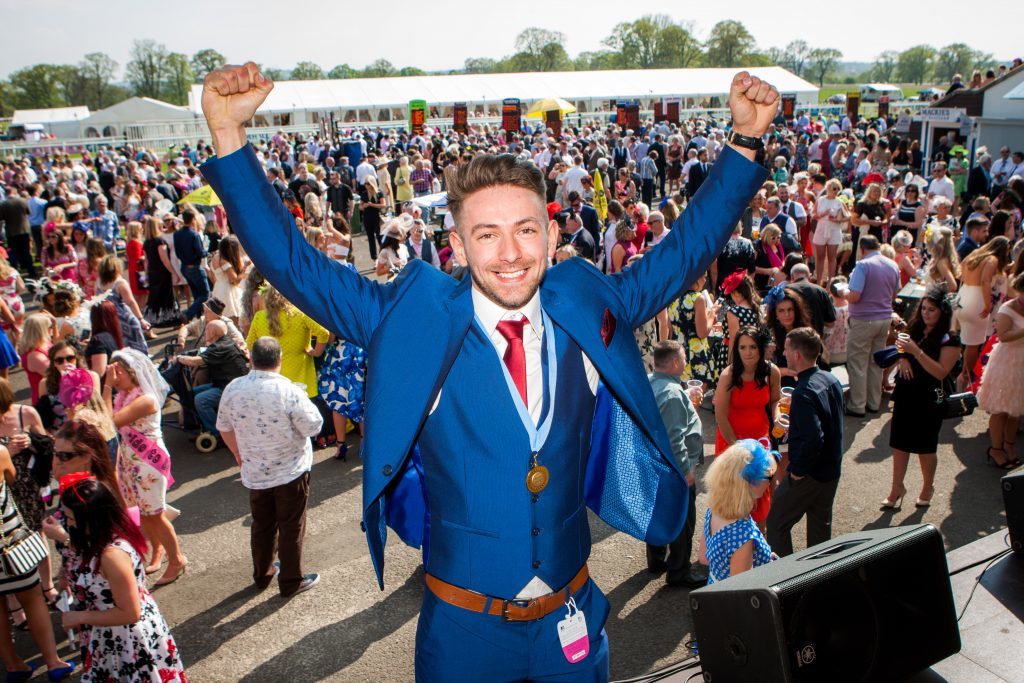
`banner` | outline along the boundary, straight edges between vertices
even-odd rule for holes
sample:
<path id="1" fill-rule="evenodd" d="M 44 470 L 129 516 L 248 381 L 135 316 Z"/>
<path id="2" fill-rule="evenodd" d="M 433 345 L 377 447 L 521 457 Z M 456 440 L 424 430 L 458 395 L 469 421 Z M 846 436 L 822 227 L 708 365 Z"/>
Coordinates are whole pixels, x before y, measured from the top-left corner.
<path id="1" fill-rule="evenodd" d="M 796 95 L 792 93 L 782 94 L 782 114 L 786 121 L 791 121 L 795 116 L 795 109 Z"/>
<path id="2" fill-rule="evenodd" d="M 616 105 L 617 119 L 617 124 L 624 129 L 631 129 L 635 131 L 639 131 L 640 125 L 639 104 L 635 102 L 625 101 L 618 101 Z"/>
<path id="3" fill-rule="evenodd" d="M 463 102 L 457 102 L 454 104 L 453 117 L 453 130 L 459 133 L 468 133 L 468 128 L 467 124 L 468 118 L 468 110 L 467 103 Z"/>
<path id="4" fill-rule="evenodd" d="M 663 98 L 659 105 L 655 111 L 655 122 L 668 121 L 674 123 L 679 123 L 679 115 L 681 104 L 681 98 Z"/>
<path id="5" fill-rule="evenodd" d="M 878 118 L 888 118 L 890 105 L 890 99 L 888 95 L 881 95 L 878 100 Z"/>
<path id="6" fill-rule="evenodd" d="M 851 124 L 856 125 L 858 120 L 860 97 L 860 92 L 851 92 L 847 94 L 846 111 L 847 115 L 850 119 Z"/>
<path id="7" fill-rule="evenodd" d="M 425 100 L 413 100 L 409 102 L 409 121 L 410 133 L 414 135 L 422 135 L 424 132 L 427 110 Z"/>
<path id="8" fill-rule="evenodd" d="M 555 110 L 545 112 L 545 124 L 547 128 L 551 129 L 555 137 L 561 137 L 562 125 L 561 115 L 559 111 Z"/>
<path id="9" fill-rule="evenodd" d="M 507 98 L 502 100 L 502 127 L 507 133 L 520 132 L 521 128 L 521 101 L 517 98 Z"/>

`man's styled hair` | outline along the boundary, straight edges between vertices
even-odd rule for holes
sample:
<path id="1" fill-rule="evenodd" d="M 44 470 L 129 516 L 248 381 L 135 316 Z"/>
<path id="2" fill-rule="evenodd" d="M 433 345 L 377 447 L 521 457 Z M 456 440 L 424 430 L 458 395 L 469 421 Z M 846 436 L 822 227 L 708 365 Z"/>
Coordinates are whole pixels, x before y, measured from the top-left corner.
<path id="1" fill-rule="evenodd" d="M 536 194 L 541 205 L 545 204 L 546 192 L 543 174 L 532 162 L 521 160 L 511 154 L 477 156 L 467 163 L 448 167 L 445 172 L 445 177 L 448 195 L 448 208 L 453 214 L 457 223 L 460 217 L 463 203 L 471 194 L 483 189 L 499 186 L 510 186 L 522 188 Z"/>
<path id="2" fill-rule="evenodd" d="M 810 327 L 799 327 L 792 330 L 786 335 L 786 339 L 789 343 L 791 349 L 799 352 L 806 359 L 812 362 L 816 361 L 821 352 L 822 343 L 820 338 L 815 330 Z"/>
<path id="3" fill-rule="evenodd" d="M 280 365 L 282 354 L 280 344 L 276 338 L 269 336 L 262 336 L 254 344 L 251 353 L 251 359 L 253 368 L 259 370 L 274 370 Z"/>
<path id="4" fill-rule="evenodd" d="M 877 251 L 880 247 L 880 242 L 875 236 L 871 235 L 860 236 L 859 243 L 860 249 L 863 251 Z"/>
<path id="5" fill-rule="evenodd" d="M 653 360 L 656 368 L 664 368 L 671 364 L 672 360 L 677 357 L 682 347 L 680 343 L 674 340 L 664 340 L 656 343 L 653 348 Z"/>

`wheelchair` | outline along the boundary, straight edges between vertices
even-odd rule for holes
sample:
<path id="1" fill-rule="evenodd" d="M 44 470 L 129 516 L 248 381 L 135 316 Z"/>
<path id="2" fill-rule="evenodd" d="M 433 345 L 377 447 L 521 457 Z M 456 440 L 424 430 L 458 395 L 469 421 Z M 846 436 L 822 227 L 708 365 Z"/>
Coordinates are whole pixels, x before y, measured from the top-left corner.
<path id="1" fill-rule="evenodd" d="M 203 430 L 202 425 L 195 410 L 193 400 L 194 394 L 193 387 L 197 385 L 194 372 L 200 368 L 190 368 L 174 361 L 175 356 L 186 355 L 197 355 L 198 351 L 184 352 L 176 354 L 172 344 L 164 347 L 164 357 L 158 365 L 158 370 L 172 389 L 167 400 L 177 402 L 180 408 L 178 420 L 165 419 L 163 423 L 189 433 L 198 433 L 194 438 L 194 448 L 204 454 L 213 452 L 219 447 L 220 441 L 215 434 Z"/>

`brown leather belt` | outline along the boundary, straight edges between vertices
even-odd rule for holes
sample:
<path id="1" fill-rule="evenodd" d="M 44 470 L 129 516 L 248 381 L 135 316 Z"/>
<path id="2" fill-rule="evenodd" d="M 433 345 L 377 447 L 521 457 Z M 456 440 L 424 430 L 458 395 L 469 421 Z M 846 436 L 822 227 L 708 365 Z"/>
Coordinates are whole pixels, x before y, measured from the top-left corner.
<path id="1" fill-rule="evenodd" d="M 542 618 L 564 606 L 571 595 L 581 589 L 589 578 L 588 566 L 585 564 L 567 586 L 558 591 L 529 600 L 508 600 L 492 597 L 452 585 L 429 574 L 425 576 L 427 587 L 441 600 L 452 605 L 468 610 L 502 617 L 505 621 L 530 621 Z"/>

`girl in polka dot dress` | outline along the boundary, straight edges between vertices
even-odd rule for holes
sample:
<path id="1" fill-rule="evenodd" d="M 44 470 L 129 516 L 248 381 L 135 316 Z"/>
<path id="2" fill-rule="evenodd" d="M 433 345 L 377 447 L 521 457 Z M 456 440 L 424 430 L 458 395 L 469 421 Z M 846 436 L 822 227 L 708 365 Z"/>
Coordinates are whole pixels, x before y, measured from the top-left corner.
<path id="1" fill-rule="evenodd" d="M 702 536 L 698 550 L 701 561 L 707 563 L 709 570 L 708 584 L 723 580 L 733 575 L 770 562 L 775 557 L 763 535 L 750 516 L 756 502 L 769 485 L 778 465 L 778 454 L 768 450 L 762 442 L 744 438 L 715 458 L 706 477 L 709 494 L 709 508 L 706 513 Z"/>

